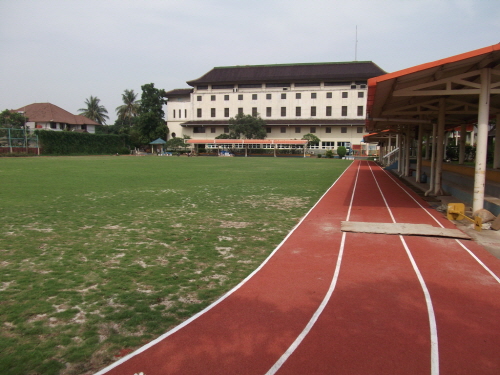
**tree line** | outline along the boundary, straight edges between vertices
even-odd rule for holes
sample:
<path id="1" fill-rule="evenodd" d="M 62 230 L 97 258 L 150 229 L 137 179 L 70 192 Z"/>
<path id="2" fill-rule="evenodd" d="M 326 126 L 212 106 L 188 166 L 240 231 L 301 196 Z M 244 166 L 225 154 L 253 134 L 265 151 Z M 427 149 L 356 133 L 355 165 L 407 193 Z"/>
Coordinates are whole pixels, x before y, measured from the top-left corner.
<path id="1" fill-rule="evenodd" d="M 116 108 L 117 119 L 113 125 L 107 125 L 105 121 L 109 119 L 107 108 L 100 104 L 100 98 L 92 96 L 85 100 L 85 107 L 78 110 L 80 114 L 104 126 L 97 127 L 95 132 L 103 134 L 126 134 L 130 136 L 130 141 L 133 146 L 137 146 L 147 144 L 153 140 L 159 138 L 166 138 L 168 133 L 168 128 L 164 119 L 165 115 L 163 109 L 163 105 L 167 103 L 165 98 L 166 94 L 165 90 L 156 88 L 153 83 L 142 85 L 141 88 L 142 92 L 140 101 L 134 90 L 124 90 L 122 97 L 123 104 Z"/>

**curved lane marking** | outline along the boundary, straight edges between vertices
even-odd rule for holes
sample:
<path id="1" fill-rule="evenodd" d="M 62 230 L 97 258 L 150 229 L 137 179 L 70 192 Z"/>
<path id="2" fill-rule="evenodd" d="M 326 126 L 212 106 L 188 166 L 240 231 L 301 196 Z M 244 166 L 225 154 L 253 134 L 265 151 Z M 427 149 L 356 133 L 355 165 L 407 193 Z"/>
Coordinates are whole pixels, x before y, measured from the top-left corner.
<path id="1" fill-rule="evenodd" d="M 398 235 L 403 245 L 418 279 L 424 294 L 427 308 L 430 327 L 431 353 L 431 374 L 435 375 L 439 374 L 439 363 L 438 340 L 436 319 L 429 291 L 416 263 L 407 244 L 402 235 Z M 379 191 L 394 223 L 396 223 L 396 221 L 389 206 L 370 164 L 369 167 Z"/>
<path id="2" fill-rule="evenodd" d="M 193 321 L 209 311 L 227 298 L 239 289 L 249 280 L 265 266 L 274 255 L 307 217 L 337 183 L 350 167 L 349 165 L 342 173 L 297 224 L 287 235 L 283 240 L 259 266 L 236 286 L 216 301 L 174 328 L 133 352 L 94 374 L 95 375 L 102 375 L 150 348 L 181 329 Z"/>
<path id="3" fill-rule="evenodd" d="M 316 322 L 328 303 L 336 286 L 340 270 L 344 249 L 346 234 L 346 232 L 343 232 L 338 257 L 333 277 L 329 289 L 322 302 L 309 321 L 303 330 L 289 347 L 268 371 L 265 375 L 272 375 L 276 373 L 297 348 L 308 334 Z M 360 161 L 358 168 L 347 214 L 346 222 L 350 217 L 352 206 L 357 184 L 361 162 Z"/>
<path id="4" fill-rule="evenodd" d="M 500 283 L 500 278 L 481 261 L 461 240 L 455 239 L 455 241 L 475 259 L 498 283 Z M 401 185 L 385 170 L 383 170 L 396 184 L 398 186 L 420 206 L 441 228 L 445 227 L 424 207 Z"/>

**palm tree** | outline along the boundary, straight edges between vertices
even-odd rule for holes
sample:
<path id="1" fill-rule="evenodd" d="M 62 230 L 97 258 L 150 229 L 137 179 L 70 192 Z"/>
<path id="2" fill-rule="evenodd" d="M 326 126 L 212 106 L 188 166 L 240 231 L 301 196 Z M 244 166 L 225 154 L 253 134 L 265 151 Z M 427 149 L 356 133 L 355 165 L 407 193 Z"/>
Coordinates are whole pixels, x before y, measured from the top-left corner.
<path id="1" fill-rule="evenodd" d="M 87 99 L 85 101 L 87 108 L 82 108 L 78 110 L 80 114 L 92 120 L 97 122 L 102 125 L 106 125 L 106 119 L 109 119 L 108 112 L 104 106 L 99 104 L 101 100 L 96 97 L 91 96 Z"/>
<path id="2" fill-rule="evenodd" d="M 126 89 L 122 95 L 122 99 L 124 104 L 116 108 L 116 112 L 119 119 L 123 121 L 128 117 L 128 125 L 131 126 L 131 118 L 137 116 L 140 105 L 140 100 L 137 100 L 137 95 L 139 94 L 134 93 L 134 90 L 128 90 Z"/>

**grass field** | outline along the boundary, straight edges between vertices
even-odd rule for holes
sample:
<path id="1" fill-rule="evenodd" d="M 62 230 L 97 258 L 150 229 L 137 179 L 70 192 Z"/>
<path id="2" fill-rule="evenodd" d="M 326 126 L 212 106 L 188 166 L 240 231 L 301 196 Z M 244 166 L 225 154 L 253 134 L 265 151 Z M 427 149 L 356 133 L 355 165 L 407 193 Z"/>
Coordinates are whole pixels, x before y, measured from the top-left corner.
<path id="1" fill-rule="evenodd" d="M 205 307 L 234 286 L 259 265 L 351 162 L 343 160 L 302 158 L 215 158 L 102 156 L 104 157 L 0 158 L 0 374 L 87 374 L 105 366 L 122 354 L 153 339 Z"/>

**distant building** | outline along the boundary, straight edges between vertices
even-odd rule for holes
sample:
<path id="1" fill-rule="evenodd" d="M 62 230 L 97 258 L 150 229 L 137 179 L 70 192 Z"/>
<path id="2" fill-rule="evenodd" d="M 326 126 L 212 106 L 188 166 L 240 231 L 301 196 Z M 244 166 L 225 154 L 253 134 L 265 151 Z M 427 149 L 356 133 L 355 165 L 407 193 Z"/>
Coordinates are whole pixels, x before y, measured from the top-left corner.
<path id="1" fill-rule="evenodd" d="M 34 103 L 20 108 L 14 111 L 25 115 L 27 119 L 26 125 L 31 129 L 38 129 L 58 131 L 67 130 L 81 132 L 95 133 L 95 126 L 101 126 L 100 124 L 81 115 L 74 115 L 59 107 L 50 103 Z"/>
<path id="2" fill-rule="evenodd" d="M 267 139 L 300 139 L 307 133 L 315 134 L 322 142 L 316 147 L 324 150 L 361 143 L 364 132 L 367 97 L 367 79 L 386 73 L 372 62 L 334 62 L 323 63 L 216 67 L 201 77 L 187 82 L 193 88 L 175 89 L 167 92 L 167 122 L 171 137 L 187 135 L 194 139 L 213 139 L 223 133 L 228 133 L 228 119 L 240 113 L 262 116 L 267 124 Z"/>

